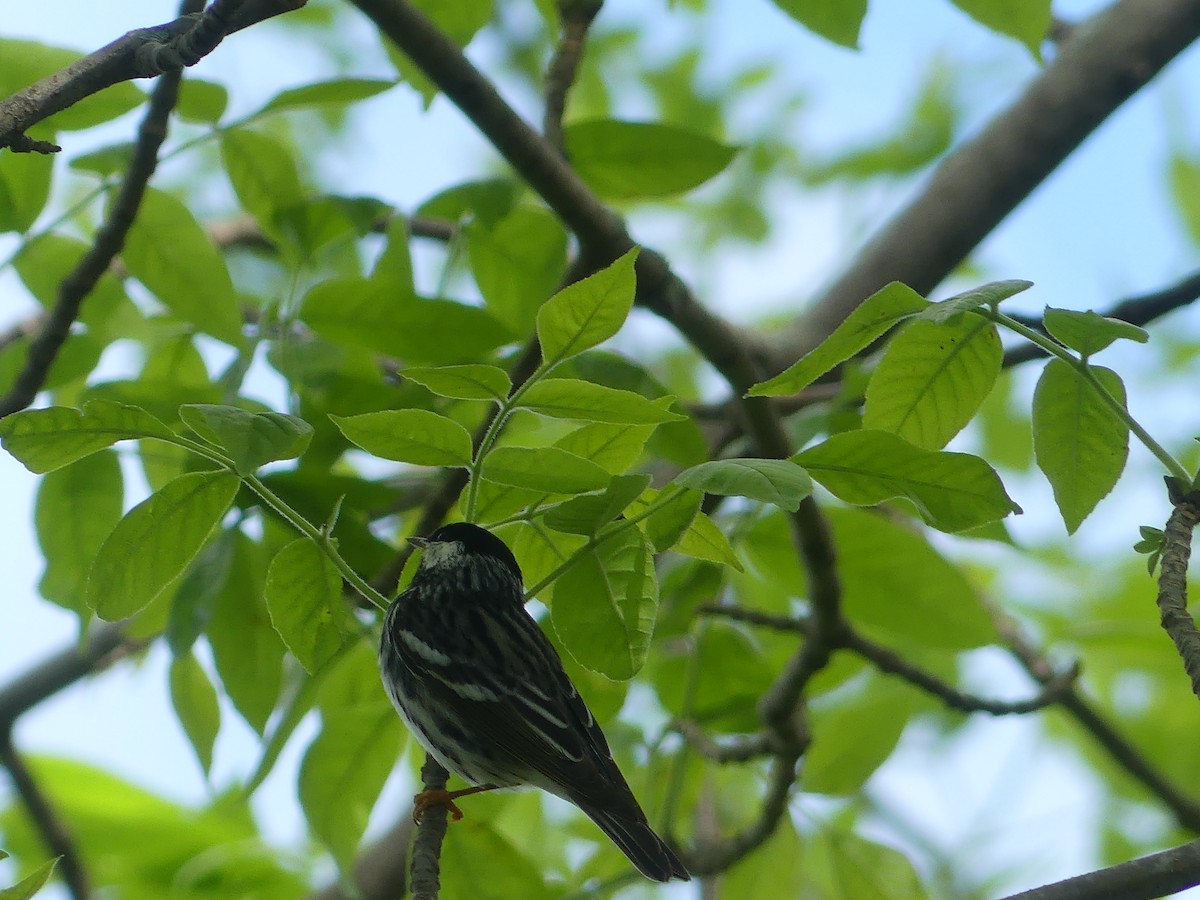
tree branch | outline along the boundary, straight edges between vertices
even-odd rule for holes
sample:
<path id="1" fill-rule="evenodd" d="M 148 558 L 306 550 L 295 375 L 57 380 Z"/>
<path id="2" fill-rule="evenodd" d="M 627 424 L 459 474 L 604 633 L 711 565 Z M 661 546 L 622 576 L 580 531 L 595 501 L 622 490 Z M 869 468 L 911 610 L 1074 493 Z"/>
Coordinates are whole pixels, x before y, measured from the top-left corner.
<path id="1" fill-rule="evenodd" d="M 575 79 L 583 54 L 589 27 L 602 8 L 603 0 L 558 0 L 558 8 L 562 23 L 562 32 L 545 77 L 545 104 L 543 131 L 546 140 L 561 154 L 565 156 L 565 149 L 562 126 L 566 97 Z"/>
<path id="2" fill-rule="evenodd" d="M 1181 846 L 1010 896 L 1005 900 L 1155 900 L 1200 884 L 1200 839 Z"/>
<path id="3" fill-rule="evenodd" d="M 981 133 L 960 146 L 937 166 L 923 191 L 871 238 L 845 273 L 819 297 L 775 350 L 772 368 L 779 371 L 822 341 L 862 300 L 892 280 L 899 280 L 925 296 L 943 279 L 1111 113 L 1152 78 L 1200 34 L 1200 5 L 1191 0 L 1120 0 L 1073 28 L 1053 59 L 1010 107 L 992 120 Z"/>
<path id="4" fill-rule="evenodd" d="M 61 149 L 55 146 L 32 147 L 23 133 L 31 126 L 99 91 L 123 81 L 156 76 L 193 64 L 213 49 L 224 36 L 267 18 L 300 8 L 307 0 L 216 0 L 207 12 L 184 15 L 172 22 L 132 31 L 104 47 L 0 102 L 0 148 L 11 147 L 42 152 Z"/>
<path id="5" fill-rule="evenodd" d="M 1167 481 L 1174 508 L 1164 528 L 1157 599 L 1162 625 L 1172 639 L 1183 662 L 1194 693 L 1200 698 L 1200 631 L 1187 608 L 1187 574 L 1193 532 L 1200 518 L 1200 492 L 1181 493 L 1171 477 Z"/>

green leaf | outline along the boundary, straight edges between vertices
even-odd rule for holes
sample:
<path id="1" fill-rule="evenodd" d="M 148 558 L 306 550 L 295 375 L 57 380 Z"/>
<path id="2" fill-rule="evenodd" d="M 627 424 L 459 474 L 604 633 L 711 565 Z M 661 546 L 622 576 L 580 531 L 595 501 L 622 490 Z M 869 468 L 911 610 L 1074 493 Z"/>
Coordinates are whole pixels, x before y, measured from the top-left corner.
<path id="1" fill-rule="evenodd" d="M 982 307 L 994 307 L 1004 300 L 1028 289 L 1033 286 L 1032 282 L 1014 279 L 991 282 L 931 304 L 919 314 L 918 318 L 942 324 L 964 312 Z"/>
<path id="2" fill-rule="evenodd" d="M 843 591 L 843 607 L 848 618 L 870 634 L 898 647 L 927 647 L 957 651 L 982 647 L 997 637 L 992 617 L 961 570 L 942 557 L 919 532 L 880 516 L 858 509 L 833 508 L 826 510 L 838 552 L 838 569 Z"/>
<path id="3" fill-rule="evenodd" d="M 200 551 L 232 503 L 240 482 L 236 476 L 224 471 L 185 474 L 175 479 L 128 512 L 104 542 L 91 568 L 85 598 L 86 605 L 104 620 L 115 621 L 128 617 L 150 603 L 179 576 Z"/>
<path id="4" fill-rule="evenodd" d="M 84 598 L 89 569 L 105 540 L 121 518 L 123 507 L 123 481 L 119 463 L 114 453 L 98 452 L 46 475 L 39 486 L 35 509 L 35 522 L 38 538 L 47 565 L 38 588 L 43 597 L 82 616 L 89 613 Z"/>
<path id="5" fill-rule="evenodd" d="M 348 636 L 342 626 L 346 614 L 341 592 L 342 579 L 332 561 L 317 545 L 307 538 L 300 538 L 281 549 L 272 560 L 267 577 L 265 597 L 272 623 L 290 651 L 310 673 L 315 673 L 339 652 Z"/>
<path id="6" fill-rule="evenodd" d="M 927 449 L 940 449 L 970 421 L 993 386 L 1002 366 L 1003 350 L 996 326 L 982 317 L 972 315 L 942 324 L 920 320 L 911 322 L 890 341 L 867 387 L 862 427 L 894 433 L 915 445 Z"/>
<path id="7" fill-rule="evenodd" d="M 239 475 L 248 475 L 268 462 L 299 457 L 307 447 L 313 435 L 312 425 L 297 417 L 275 412 L 252 412 L 233 406 L 203 404 L 188 404 L 179 409 L 180 418 L 205 441 L 226 451 L 233 462 Z"/>
<path id="8" fill-rule="evenodd" d="M 53 161 L 51 157 L 37 153 L 14 154 L 6 153 L 0 166 L 0 232 L 12 231 L 23 233 L 28 231 L 42 212 L 50 193 Z"/>
<path id="9" fill-rule="evenodd" d="M 362 703 L 334 711 L 326 710 L 321 732 L 306 751 L 301 763 L 298 785 L 300 801 L 313 834 L 327 846 L 344 874 L 352 870 L 356 852 L 371 811 L 400 750 L 401 725 L 389 703 Z"/>
<path id="10" fill-rule="evenodd" d="M 958 8 L 989 29 L 1014 38 L 1026 46 L 1035 59 L 1041 60 L 1040 46 L 1047 37 L 1051 21 L 1051 0 L 951 0 Z"/>
<path id="11" fill-rule="evenodd" d="M 947 532 L 964 531 L 1002 518 L 1021 509 L 1008 496 L 997 474 L 985 461 L 969 454 L 923 450 L 885 432 L 862 430 L 833 435 L 825 441 L 793 457 L 813 478 L 845 502 L 856 505 L 872 505 L 901 496 L 912 502 L 925 520 L 934 527 Z"/>
<path id="12" fill-rule="evenodd" d="M 137 217 L 127 236 L 122 258 L 132 275 L 144 284 L 163 304 L 184 321 L 234 347 L 242 346 L 241 314 L 224 259 L 185 204 L 173 196 L 154 189 L 148 189 L 139 208 Z"/>
<path id="13" fill-rule="evenodd" d="M 819 895 L 834 900 L 925 900 L 931 895 L 910 861 L 899 850 L 871 841 L 835 827 L 816 832 L 806 846 L 804 861 L 805 877 Z"/>
<path id="14" fill-rule="evenodd" d="M 547 526 L 561 532 L 584 535 L 593 535 L 603 526 L 617 517 L 646 489 L 651 479 L 649 475 L 618 475 L 612 479 L 609 485 L 602 493 L 579 496 L 546 510 L 544 520 Z"/>
<path id="15" fill-rule="evenodd" d="M 743 566 L 725 535 L 711 518 L 701 511 L 693 520 L 678 542 L 671 548 L 674 552 L 694 558 L 730 566 L 739 571 L 743 571 Z"/>
<path id="16" fill-rule="evenodd" d="M 192 654 L 188 652 L 173 659 L 169 674 L 169 684 L 172 705 L 206 776 L 210 773 L 213 749 L 220 726 L 220 710 L 216 691 L 203 668 Z"/>
<path id="17" fill-rule="evenodd" d="M 222 132 L 220 144 L 223 165 L 242 207 L 251 214 L 267 233 L 277 237 L 281 234 L 277 220 L 279 210 L 300 202 L 304 194 L 295 160 L 289 148 L 272 136 L 247 129 L 241 128 Z"/>
<path id="18" fill-rule="evenodd" d="M 867 10 L 867 0 L 773 0 L 778 7 L 813 32 L 841 46 L 856 48 L 861 24 Z"/>
<path id="19" fill-rule="evenodd" d="M 641 522 L 641 526 L 654 552 L 664 552 L 675 546 L 687 533 L 699 513 L 703 500 L 703 494 L 698 491 L 684 490 L 679 492 Z M 647 505 L 654 502 L 661 496 L 660 492 L 651 490 L 646 492 L 642 499 Z M 640 502 L 635 504 L 635 508 L 643 506 Z"/>
<path id="20" fill-rule="evenodd" d="M 519 206 L 492 227 L 479 220 L 470 221 L 465 228 L 466 245 L 471 271 L 490 311 L 515 334 L 526 334 L 533 330 L 538 309 L 560 282 L 566 266 L 566 236 L 562 224 L 542 207 Z"/>
<path id="21" fill-rule="evenodd" d="M 858 691 L 850 698 L 818 698 L 811 706 L 812 745 L 805 755 L 805 788 L 816 793 L 848 795 L 858 792 L 874 772 L 890 757 L 915 709 L 913 689 L 893 679 L 871 674 L 866 688 Z M 869 728 L 862 727 L 865 722 L 871 723 Z"/>
<path id="22" fill-rule="evenodd" d="M 447 833 L 440 858 L 442 894 L 446 897 L 471 898 L 475 900 L 505 900 L 518 897 L 524 900 L 549 900 L 562 896 L 561 887 L 551 891 L 545 882 L 543 862 L 539 857 L 536 862 L 503 836 L 490 824 L 474 818 L 467 818 Z M 478 860 L 502 859 L 505 865 L 485 869 L 478 865 Z M 526 847 L 536 846 L 523 842 Z"/>
<path id="23" fill-rule="evenodd" d="M 772 504 L 789 511 L 798 509 L 800 502 L 812 493 L 812 482 L 803 468 L 788 460 L 742 458 L 711 461 L 686 469 L 673 479 L 675 483 L 707 493 L 728 496 L 742 496 Z"/>
<path id="24" fill-rule="evenodd" d="M 1193 245 L 1200 245 L 1200 158 L 1188 156 L 1177 149 L 1170 158 L 1169 178 L 1174 204 Z"/>
<path id="25" fill-rule="evenodd" d="M 638 251 L 635 247 L 604 269 L 567 287 L 548 300 L 539 311 L 537 317 L 537 333 L 547 367 L 553 365 L 597 345 L 616 334 L 621 328 L 631 309 L 636 289 L 634 266 Z"/>
<path id="26" fill-rule="evenodd" d="M 228 92 L 225 87 L 217 83 L 189 77 L 182 80 L 179 89 L 179 96 L 175 111 L 182 119 L 210 125 L 215 125 L 224 113 L 228 103 Z"/>
<path id="27" fill-rule="evenodd" d="M 1056 339 L 1085 358 L 1104 349 L 1118 339 L 1126 339 L 1145 344 L 1150 338 L 1144 329 L 1127 322 L 1102 316 L 1092 311 L 1077 311 L 1047 307 L 1043 319 L 1047 331 Z"/>
<path id="28" fill-rule="evenodd" d="M 217 598 L 206 633 L 218 674 L 227 694 L 237 710 L 258 733 L 262 734 L 279 695 L 285 647 L 271 624 L 264 597 L 265 578 L 269 563 L 263 547 L 236 530 L 233 534 L 234 547 L 230 574 Z"/>
<path id="29" fill-rule="evenodd" d="M 394 87 L 399 82 L 389 79 L 341 78 L 328 81 L 313 83 L 283 90 L 266 103 L 260 110 L 252 114 L 249 118 L 258 118 L 269 113 L 295 109 L 334 105 L 348 105 L 377 95 Z"/>
<path id="30" fill-rule="evenodd" d="M 611 388 L 578 379 L 555 378 L 537 381 L 520 394 L 519 406 L 549 417 L 613 424 L 655 424 L 673 421 L 684 421 L 686 417 L 669 411 L 662 403 L 653 402 L 634 392 Z"/>
<path id="31" fill-rule="evenodd" d="M 434 367 L 407 367 L 401 371 L 402 376 L 422 385 L 434 394 L 454 399 L 501 401 L 506 398 L 512 387 L 509 377 L 501 368 L 480 364 Z"/>
<path id="32" fill-rule="evenodd" d="M 172 600 L 165 633 L 166 640 L 173 655 L 177 657 L 187 654 L 198 638 L 207 628 L 212 618 L 215 606 L 230 577 L 237 540 L 235 531 L 224 530 L 204 548 L 181 580 Z"/>
<path id="33" fill-rule="evenodd" d="M 372 270 L 372 277 L 384 279 L 404 285 L 409 292 L 413 292 L 413 273 L 408 222 L 403 216 L 393 215 L 386 224 L 386 243 Z"/>
<path id="34" fill-rule="evenodd" d="M 409 285 L 387 278 L 343 278 L 321 282 L 308 291 L 301 304 L 299 316 L 319 334 L 335 343 L 343 342 L 408 361 L 438 365 L 448 363 L 475 361 L 488 352 L 513 340 L 506 328 L 486 310 L 444 299 L 423 299 L 416 296 Z M 452 340 L 432 340 L 433 335 L 454 335 Z"/>
<path id="35" fill-rule="evenodd" d="M 494 483 L 555 493 L 582 493 L 604 488 L 611 478 L 604 469 L 592 462 L 556 447 L 537 448 L 502 447 L 490 452 L 483 463 L 481 478 Z"/>
<path id="36" fill-rule="evenodd" d="M 54 407 L 18 412 L 0 420 L 0 444 L 36 475 L 50 472 L 122 440 L 138 438 L 154 438 L 175 442 L 175 435 L 160 421 L 142 409 L 102 400 L 96 400 L 86 404 L 82 410 L 64 407 Z"/>
<path id="37" fill-rule="evenodd" d="M 426 466 L 469 466 L 472 459 L 472 443 L 470 434 L 454 420 L 426 410 L 415 409 L 381 411 L 348 417 L 329 416 L 348 440 L 373 455 L 386 459 Z"/>
<path id="38" fill-rule="evenodd" d="M 708 137 L 672 125 L 609 120 L 594 120 L 567 124 L 562 131 L 567 153 L 573 167 L 590 187 L 606 199 L 670 197 L 698 186 L 726 169 L 739 148 L 724 145 Z"/>
<path id="39" fill-rule="evenodd" d="M 1049 481 L 1068 532 L 1073 533 L 1114 486 L 1124 469 L 1128 453 L 1128 427 L 1090 385 L 1069 364 L 1054 358 L 1048 362 L 1038 382 L 1033 401 L 1033 431 L 1036 462 Z M 1094 376 L 1124 406 L 1126 389 L 1116 372 L 1100 367 L 1089 367 Z"/>
<path id="40" fill-rule="evenodd" d="M 616 680 L 630 679 L 642 668 L 652 633 L 658 605 L 657 582 L 652 558 L 640 530 L 628 528 L 598 546 L 584 551 L 576 557 L 574 563 L 554 584 L 551 606 L 551 619 L 555 632 L 571 656 L 584 667 Z"/>
<path id="41" fill-rule="evenodd" d="M 624 473 L 642 457 L 647 442 L 655 426 L 630 426 L 593 423 L 576 429 L 557 441 L 554 446 L 594 462 L 614 475 Z"/>
<path id="42" fill-rule="evenodd" d="M 0 890 L 0 900 L 27 900 L 39 892 L 49 879 L 60 857 L 56 857 L 44 863 L 15 885 Z"/>
<path id="43" fill-rule="evenodd" d="M 892 282 L 865 300 L 842 322 L 828 338 L 779 375 L 753 386 L 747 396 L 778 396 L 796 393 L 830 370 L 858 353 L 903 319 L 913 316 L 929 306 L 928 302 L 906 286 L 898 282 Z"/>

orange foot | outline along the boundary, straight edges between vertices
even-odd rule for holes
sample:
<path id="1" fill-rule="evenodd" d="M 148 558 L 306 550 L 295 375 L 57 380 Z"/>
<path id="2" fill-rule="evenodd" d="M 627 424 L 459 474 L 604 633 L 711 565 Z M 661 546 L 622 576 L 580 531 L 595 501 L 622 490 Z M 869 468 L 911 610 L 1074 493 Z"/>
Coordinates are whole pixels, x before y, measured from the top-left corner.
<path id="1" fill-rule="evenodd" d="M 473 794 L 497 789 L 498 785 L 487 784 L 454 791 L 448 791 L 444 789 L 433 789 L 422 791 L 414 796 L 413 822 L 419 825 L 424 814 L 430 807 L 443 806 L 447 808 L 451 821 L 458 821 L 463 817 L 463 813 L 455 802 L 456 798 Z"/>

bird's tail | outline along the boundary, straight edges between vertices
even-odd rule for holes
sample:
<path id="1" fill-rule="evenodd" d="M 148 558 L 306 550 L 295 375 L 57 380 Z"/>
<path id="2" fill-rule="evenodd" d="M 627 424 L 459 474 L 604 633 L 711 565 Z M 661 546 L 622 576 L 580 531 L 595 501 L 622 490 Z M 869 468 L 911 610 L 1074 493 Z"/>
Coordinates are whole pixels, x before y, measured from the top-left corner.
<path id="1" fill-rule="evenodd" d="M 613 841 L 645 877 L 660 882 L 666 882 L 672 879 L 690 880 L 690 875 L 675 853 L 650 826 L 641 811 L 635 807 L 633 811 L 615 811 L 609 808 L 576 801 L 579 806 Z"/>

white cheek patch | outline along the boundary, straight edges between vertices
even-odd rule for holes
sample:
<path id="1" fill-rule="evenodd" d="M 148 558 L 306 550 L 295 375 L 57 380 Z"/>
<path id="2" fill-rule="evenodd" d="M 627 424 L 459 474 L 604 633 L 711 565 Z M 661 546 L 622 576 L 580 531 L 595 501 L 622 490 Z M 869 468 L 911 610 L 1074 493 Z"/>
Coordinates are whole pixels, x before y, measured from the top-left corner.
<path id="1" fill-rule="evenodd" d="M 463 543 L 456 541 L 428 543 L 422 550 L 421 568 L 427 568 L 431 569 L 442 568 L 458 563 L 464 555 Z"/>

